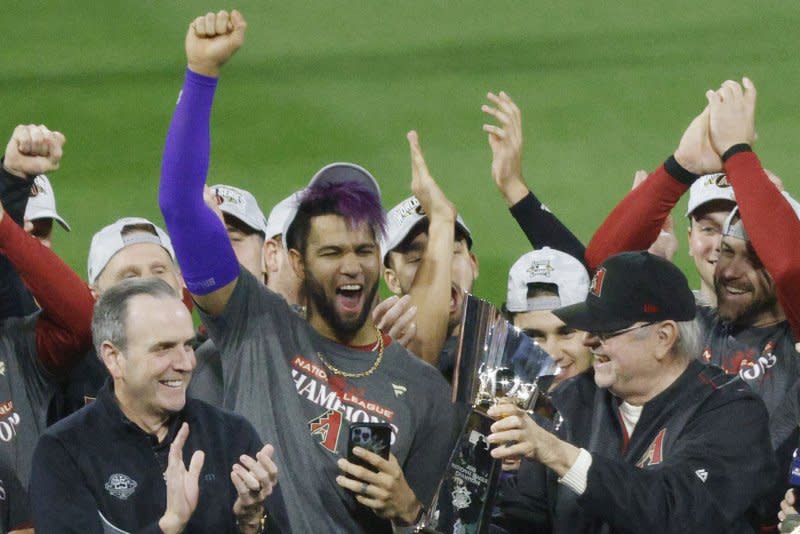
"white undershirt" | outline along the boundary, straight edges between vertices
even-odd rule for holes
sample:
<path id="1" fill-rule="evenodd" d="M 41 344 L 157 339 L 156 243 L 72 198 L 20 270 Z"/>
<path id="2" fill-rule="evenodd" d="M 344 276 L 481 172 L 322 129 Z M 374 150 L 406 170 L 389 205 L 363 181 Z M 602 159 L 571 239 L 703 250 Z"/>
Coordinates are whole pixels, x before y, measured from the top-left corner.
<path id="1" fill-rule="evenodd" d="M 640 418 L 642 412 L 643 406 L 635 406 L 623 401 L 619 406 L 620 414 L 628 436 L 631 436 L 637 423 Z"/>
<path id="2" fill-rule="evenodd" d="M 578 495 L 584 494 L 587 485 L 588 471 L 591 466 L 592 461 L 592 457 L 590 453 L 584 449 L 580 449 L 579 455 L 566 474 L 557 481 L 566 486 Z M 642 412 L 643 406 L 635 406 L 625 402 L 622 402 L 619 407 L 620 415 L 628 436 L 632 435 L 633 432 Z"/>

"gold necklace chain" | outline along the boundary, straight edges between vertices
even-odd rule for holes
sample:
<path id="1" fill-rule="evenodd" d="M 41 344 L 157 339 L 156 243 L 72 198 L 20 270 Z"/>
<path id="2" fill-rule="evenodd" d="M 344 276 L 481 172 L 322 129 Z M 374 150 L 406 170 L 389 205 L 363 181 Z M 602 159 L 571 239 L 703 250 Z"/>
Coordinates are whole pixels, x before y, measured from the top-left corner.
<path id="1" fill-rule="evenodd" d="M 384 345 L 382 333 L 380 329 L 376 327 L 378 339 L 378 354 L 372 366 L 366 371 L 355 373 L 346 372 L 339 369 L 333 365 L 323 357 L 322 353 L 318 351 L 317 354 L 322 363 L 333 373 L 348 378 L 360 378 L 369 376 L 375 372 L 379 366 L 382 360 L 384 351 Z"/>

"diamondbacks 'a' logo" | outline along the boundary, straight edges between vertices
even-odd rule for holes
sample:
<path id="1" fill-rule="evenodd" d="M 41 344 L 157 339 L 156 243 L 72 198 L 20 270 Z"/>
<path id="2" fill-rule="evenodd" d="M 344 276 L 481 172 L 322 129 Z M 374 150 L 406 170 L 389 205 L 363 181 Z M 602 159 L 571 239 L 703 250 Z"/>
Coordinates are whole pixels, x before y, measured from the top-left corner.
<path id="1" fill-rule="evenodd" d="M 138 484 L 138 483 L 126 475 L 117 473 L 111 475 L 104 487 L 111 495 L 120 499 L 125 500 L 133 494 Z"/>
<path id="2" fill-rule="evenodd" d="M 663 443 L 666 432 L 666 428 L 662 428 L 636 465 L 640 468 L 644 468 L 653 465 L 660 464 L 663 460 Z"/>
<path id="3" fill-rule="evenodd" d="M 317 439 L 319 444 L 330 451 L 335 453 L 337 450 L 340 430 L 343 418 L 342 413 L 336 410 L 328 410 L 316 418 L 309 421 L 308 425 L 312 435 Z"/>
<path id="4" fill-rule="evenodd" d="M 600 298 L 602 293 L 602 289 L 606 272 L 605 267 L 600 267 L 596 272 L 593 277 L 589 288 L 591 293 L 596 297 Z"/>

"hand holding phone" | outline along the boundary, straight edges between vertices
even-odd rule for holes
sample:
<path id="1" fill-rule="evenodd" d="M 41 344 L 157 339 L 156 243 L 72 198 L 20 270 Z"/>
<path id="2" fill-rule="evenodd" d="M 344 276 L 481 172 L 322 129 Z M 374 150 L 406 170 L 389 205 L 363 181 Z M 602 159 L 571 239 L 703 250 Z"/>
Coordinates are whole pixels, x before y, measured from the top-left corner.
<path id="1" fill-rule="evenodd" d="M 353 453 L 353 447 L 360 447 L 380 456 L 385 459 L 389 458 L 391 438 L 391 428 L 389 424 L 385 423 L 351 423 L 349 428 L 347 452 L 347 460 L 352 463 L 366 468 L 375 471 L 376 469 Z"/>

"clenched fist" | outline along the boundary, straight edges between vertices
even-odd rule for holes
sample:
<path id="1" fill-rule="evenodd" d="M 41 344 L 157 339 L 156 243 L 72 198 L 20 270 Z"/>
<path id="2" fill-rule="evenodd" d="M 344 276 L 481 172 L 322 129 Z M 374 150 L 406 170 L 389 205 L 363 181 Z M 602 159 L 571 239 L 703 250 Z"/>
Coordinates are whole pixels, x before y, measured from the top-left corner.
<path id="1" fill-rule="evenodd" d="M 58 170 L 63 153 L 63 146 L 66 141 L 64 135 L 56 131 L 50 131 L 45 125 L 17 125 L 7 145 L 3 164 L 5 169 L 12 174 L 21 177 L 34 176 Z"/>
<path id="2" fill-rule="evenodd" d="M 225 10 L 198 17 L 191 23 L 186 36 L 185 45 L 189 69 L 199 74 L 215 77 L 219 76 L 219 69 L 243 44 L 246 26 L 246 22 L 241 14 L 236 10 L 229 13 Z"/>

